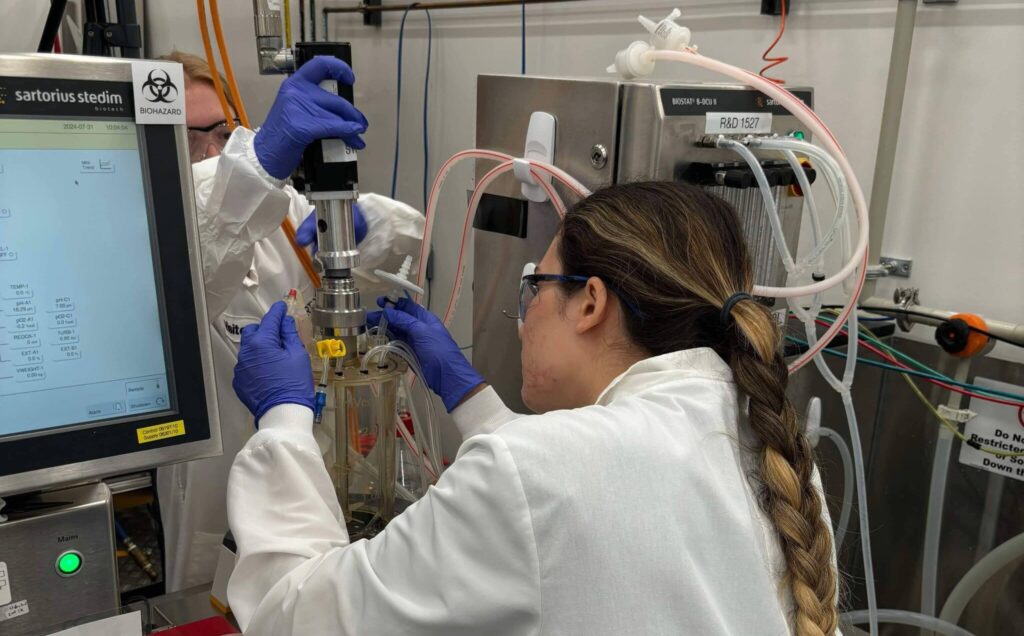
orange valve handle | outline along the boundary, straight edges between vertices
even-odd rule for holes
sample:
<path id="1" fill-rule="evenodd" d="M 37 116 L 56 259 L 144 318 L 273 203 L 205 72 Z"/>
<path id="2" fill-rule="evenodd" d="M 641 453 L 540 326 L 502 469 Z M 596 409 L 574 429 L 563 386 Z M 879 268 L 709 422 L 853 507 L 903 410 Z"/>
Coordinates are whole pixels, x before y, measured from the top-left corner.
<path id="1" fill-rule="evenodd" d="M 983 332 L 987 331 L 987 325 L 983 318 L 974 314 L 959 313 L 953 315 L 936 328 L 935 337 L 938 344 L 949 354 L 961 358 L 969 358 L 984 352 L 991 339 Z"/>

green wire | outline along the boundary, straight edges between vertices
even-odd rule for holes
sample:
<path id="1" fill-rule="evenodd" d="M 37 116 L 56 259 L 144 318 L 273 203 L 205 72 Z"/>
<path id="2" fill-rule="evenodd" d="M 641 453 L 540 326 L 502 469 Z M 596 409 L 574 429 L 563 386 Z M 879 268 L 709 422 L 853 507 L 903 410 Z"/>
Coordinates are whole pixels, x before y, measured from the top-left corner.
<path id="1" fill-rule="evenodd" d="M 897 366 L 858 357 L 858 363 L 866 364 L 898 373 L 907 373 L 921 378 L 937 380 L 974 392 L 1024 402 L 1024 395 L 1004 391 L 956 381 L 942 373 L 929 367 L 906 354 L 883 342 L 868 331 L 862 331 L 862 337 L 866 340 L 921 370 L 922 371 L 914 372 Z M 807 342 L 787 336 L 787 338 L 803 346 L 808 346 Z M 847 356 L 843 353 L 826 348 L 825 351 L 845 357 Z M 825 316 L 819 316 L 819 318 L 831 324 L 835 321 Z"/>
<path id="2" fill-rule="evenodd" d="M 877 346 L 908 363 L 927 373 L 930 373 L 945 380 L 951 379 L 939 371 L 932 368 L 906 354 L 883 342 L 875 336 L 870 331 L 862 329 L 861 332 L 863 337 Z M 819 316 L 820 319 L 833 324 L 835 321 L 827 316 Z"/>
<path id="3" fill-rule="evenodd" d="M 995 396 L 1024 402 L 1024 395 L 1014 394 L 947 379 L 943 376 L 932 375 L 918 371 L 905 369 L 897 366 L 869 359 L 858 357 L 858 363 L 879 368 L 890 371 L 927 379 L 937 380 L 963 388 L 973 392 L 981 392 L 990 393 Z M 823 348 L 823 352 L 846 359 L 847 353 L 830 348 Z M 807 342 L 798 338 L 787 335 L 786 340 L 805 347 L 809 346 Z"/>

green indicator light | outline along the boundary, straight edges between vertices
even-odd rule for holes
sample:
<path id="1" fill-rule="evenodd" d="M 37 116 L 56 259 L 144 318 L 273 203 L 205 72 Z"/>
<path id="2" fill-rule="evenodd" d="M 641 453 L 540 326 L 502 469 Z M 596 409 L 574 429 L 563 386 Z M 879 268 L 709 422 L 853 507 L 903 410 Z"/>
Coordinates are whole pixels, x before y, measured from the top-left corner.
<path id="1" fill-rule="evenodd" d="M 805 133 L 801 130 L 797 130 L 792 133 L 792 136 L 796 138 L 796 139 L 803 140 L 805 137 Z"/>
<path id="2" fill-rule="evenodd" d="M 66 552 L 59 557 L 57 563 L 58 572 L 63 575 L 68 576 L 75 574 L 82 568 L 82 556 L 76 552 Z"/>

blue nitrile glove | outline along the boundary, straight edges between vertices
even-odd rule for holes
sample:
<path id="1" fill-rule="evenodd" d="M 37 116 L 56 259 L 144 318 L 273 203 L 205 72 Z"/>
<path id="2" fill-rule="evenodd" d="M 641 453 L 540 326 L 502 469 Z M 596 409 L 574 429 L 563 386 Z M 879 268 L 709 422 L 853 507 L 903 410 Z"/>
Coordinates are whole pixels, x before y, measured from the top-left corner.
<path id="1" fill-rule="evenodd" d="M 317 238 L 318 235 L 315 211 L 308 215 L 296 230 L 296 242 L 303 247 L 313 245 L 312 252 L 314 255 L 318 251 Z M 368 224 L 357 204 L 353 204 L 353 209 L 354 231 L 357 244 L 361 242 L 366 237 L 368 230 Z"/>
<path id="2" fill-rule="evenodd" d="M 296 169 L 307 146 L 319 139 L 340 138 L 352 148 L 361 149 L 366 145 L 359 136 L 368 126 L 367 119 L 349 101 L 319 88 L 320 81 L 333 79 L 350 86 L 354 81 L 354 75 L 350 67 L 340 60 L 327 56 L 316 56 L 283 82 L 264 124 L 258 131 L 254 140 L 254 151 L 259 162 L 268 173 L 278 179 L 285 179 Z"/>
<path id="3" fill-rule="evenodd" d="M 370 313 L 367 317 L 368 324 L 377 325 L 383 312 L 388 318 L 388 330 L 411 347 L 418 358 L 424 375 L 423 380 L 442 400 L 449 413 L 474 389 L 486 381 L 468 362 L 439 318 L 406 297 L 401 299 L 395 304 L 395 309 L 384 307 L 389 300 L 383 296 L 376 301 L 385 310 Z"/>
<path id="4" fill-rule="evenodd" d="M 279 301 L 274 303 L 259 325 L 249 325 L 241 330 L 241 342 L 232 385 L 239 398 L 254 415 L 258 426 L 260 418 L 273 407 L 282 404 L 296 404 L 314 408 L 314 390 L 310 359 L 299 337 L 294 319 L 287 315 L 287 308 L 284 302 Z"/>

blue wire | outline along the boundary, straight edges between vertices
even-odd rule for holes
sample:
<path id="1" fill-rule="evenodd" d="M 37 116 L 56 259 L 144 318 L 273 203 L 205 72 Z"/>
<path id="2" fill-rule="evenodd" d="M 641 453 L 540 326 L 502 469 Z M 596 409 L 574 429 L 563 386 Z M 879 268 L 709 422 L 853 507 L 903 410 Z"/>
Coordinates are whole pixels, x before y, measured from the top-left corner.
<path id="1" fill-rule="evenodd" d="M 523 0 L 521 6 L 521 74 L 526 75 L 526 0 Z"/>
<path id="2" fill-rule="evenodd" d="M 1024 396 L 953 380 L 944 376 L 934 375 L 914 370 L 907 369 L 881 362 L 858 357 L 858 363 L 876 367 L 889 371 L 905 374 L 926 379 L 936 380 L 948 384 L 960 387 L 976 393 L 985 393 L 990 395 L 1024 402 Z M 829 354 L 846 358 L 847 354 L 841 351 L 826 347 L 822 351 Z M 807 347 L 808 343 L 798 338 L 786 335 L 786 340 Z"/>
<path id="3" fill-rule="evenodd" d="M 408 13 L 416 5 L 414 3 L 407 6 L 404 12 L 401 20 L 398 43 L 397 62 L 396 97 L 395 140 L 395 146 L 390 197 L 394 199 L 396 194 L 400 152 L 400 124 L 401 102 L 402 73 L 404 35 L 404 30 Z"/>
<path id="4" fill-rule="evenodd" d="M 432 39 L 432 20 L 428 9 L 424 9 L 428 24 L 428 34 L 426 67 L 424 81 L 423 108 L 423 183 L 423 209 L 425 214 L 428 200 L 429 153 L 429 88 L 431 57 Z"/>
<path id="5" fill-rule="evenodd" d="M 125 530 L 121 524 L 117 519 L 114 519 L 115 532 L 119 541 L 123 543 L 128 536 Z"/>

